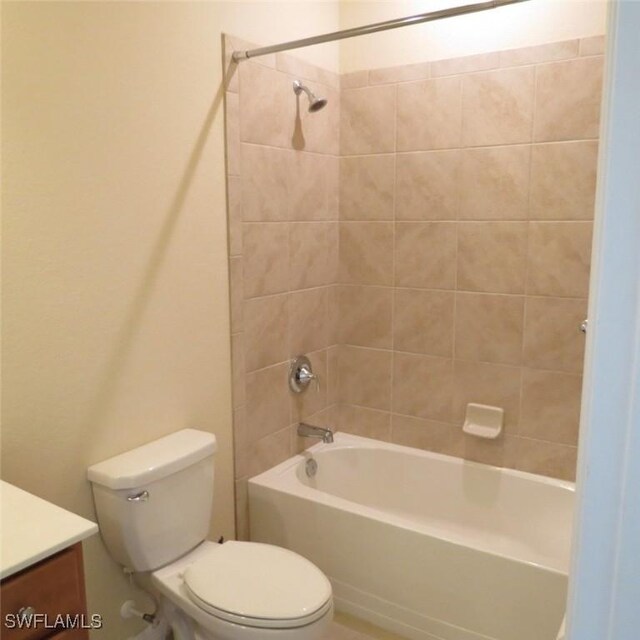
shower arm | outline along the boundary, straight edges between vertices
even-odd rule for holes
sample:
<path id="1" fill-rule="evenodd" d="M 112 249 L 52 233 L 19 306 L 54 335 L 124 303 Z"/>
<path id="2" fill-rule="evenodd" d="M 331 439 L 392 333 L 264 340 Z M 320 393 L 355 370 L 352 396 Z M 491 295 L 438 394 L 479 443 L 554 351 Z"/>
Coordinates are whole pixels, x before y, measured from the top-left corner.
<path id="1" fill-rule="evenodd" d="M 450 17 L 478 12 L 527 1 L 529 0 L 488 0 L 488 1 L 425 13 L 403 18 L 395 19 L 363 26 L 268 46 L 247 50 L 233 51 L 232 60 L 237 63 L 251 58 L 308 46 L 359 36 L 442 19 Z"/>

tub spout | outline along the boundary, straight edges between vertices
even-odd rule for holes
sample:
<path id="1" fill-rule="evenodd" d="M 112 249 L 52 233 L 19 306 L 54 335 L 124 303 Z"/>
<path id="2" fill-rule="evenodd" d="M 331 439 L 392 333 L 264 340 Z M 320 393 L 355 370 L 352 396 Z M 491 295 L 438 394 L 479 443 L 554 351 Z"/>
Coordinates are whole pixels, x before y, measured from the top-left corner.
<path id="1" fill-rule="evenodd" d="M 320 438 L 325 443 L 333 443 L 333 432 L 329 429 L 311 425 L 304 423 L 299 423 L 297 430 L 297 434 L 302 437 Z"/>

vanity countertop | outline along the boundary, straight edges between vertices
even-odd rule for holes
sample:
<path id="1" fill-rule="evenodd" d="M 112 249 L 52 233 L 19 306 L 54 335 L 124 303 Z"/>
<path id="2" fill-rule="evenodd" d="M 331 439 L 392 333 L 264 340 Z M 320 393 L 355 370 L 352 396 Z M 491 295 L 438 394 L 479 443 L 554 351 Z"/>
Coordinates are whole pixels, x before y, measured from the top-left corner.
<path id="1" fill-rule="evenodd" d="M 98 532 L 98 528 L 96 524 L 14 486 L 4 481 L 0 481 L 0 580 L 7 577 Z"/>

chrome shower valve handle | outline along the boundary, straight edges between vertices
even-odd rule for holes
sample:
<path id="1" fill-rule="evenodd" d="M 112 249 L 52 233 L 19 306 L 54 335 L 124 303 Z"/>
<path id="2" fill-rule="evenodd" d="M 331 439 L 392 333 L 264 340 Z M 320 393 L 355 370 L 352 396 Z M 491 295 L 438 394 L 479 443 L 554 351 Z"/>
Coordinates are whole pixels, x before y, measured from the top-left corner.
<path id="1" fill-rule="evenodd" d="M 316 374 L 315 374 L 309 369 L 305 366 L 302 366 L 298 371 L 298 381 L 301 385 L 305 385 L 313 381 L 317 382 L 318 379 Z"/>
<path id="2" fill-rule="evenodd" d="M 289 388 L 295 393 L 299 394 L 306 390 L 311 382 L 315 382 L 316 389 L 319 390 L 319 376 L 313 372 L 312 366 L 309 360 L 306 356 L 301 355 L 292 360 L 289 372 Z"/>

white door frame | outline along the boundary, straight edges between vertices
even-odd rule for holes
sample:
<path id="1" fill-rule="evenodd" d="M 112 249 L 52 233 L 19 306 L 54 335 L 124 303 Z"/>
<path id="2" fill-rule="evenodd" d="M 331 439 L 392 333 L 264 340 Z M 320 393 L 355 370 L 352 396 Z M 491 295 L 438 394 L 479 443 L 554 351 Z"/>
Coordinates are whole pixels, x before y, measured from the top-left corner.
<path id="1" fill-rule="evenodd" d="M 640 124 L 640 0 L 617 0 L 609 6 L 607 67 L 598 179 L 597 213 L 594 236 L 584 388 L 583 394 L 578 473 L 577 510 L 567 616 L 569 640 L 640 640 Z"/>

